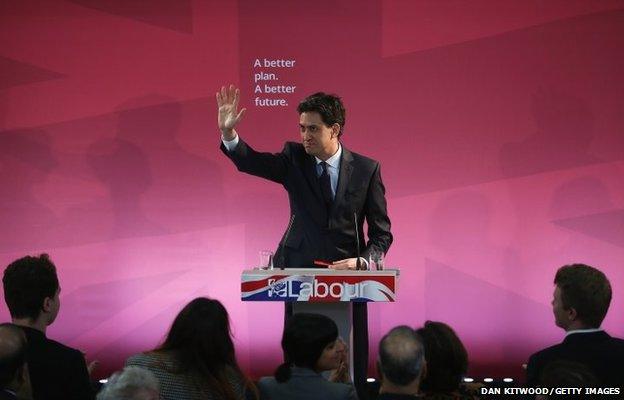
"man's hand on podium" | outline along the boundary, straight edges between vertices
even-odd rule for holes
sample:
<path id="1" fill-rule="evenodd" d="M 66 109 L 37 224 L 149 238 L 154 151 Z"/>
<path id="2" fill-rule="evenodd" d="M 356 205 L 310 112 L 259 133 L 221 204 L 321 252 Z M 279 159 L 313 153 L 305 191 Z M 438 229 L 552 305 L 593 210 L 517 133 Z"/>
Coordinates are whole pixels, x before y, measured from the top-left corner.
<path id="1" fill-rule="evenodd" d="M 339 260 L 334 262 L 330 265 L 327 267 L 331 269 L 342 270 L 356 270 L 357 268 L 357 258 L 349 258 L 347 259 Z M 362 257 L 360 257 L 361 265 L 366 268 L 366 263 Z"/>

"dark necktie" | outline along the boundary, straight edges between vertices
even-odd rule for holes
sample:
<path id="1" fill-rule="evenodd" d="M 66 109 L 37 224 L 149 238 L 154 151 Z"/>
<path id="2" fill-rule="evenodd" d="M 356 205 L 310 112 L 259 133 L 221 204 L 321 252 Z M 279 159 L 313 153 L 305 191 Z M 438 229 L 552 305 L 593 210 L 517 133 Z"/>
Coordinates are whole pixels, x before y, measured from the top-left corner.
<path id="1" fill-rule="evenodd" d="M 327 163 L 323 161 L 320 164 L 322 169 L 322 173 L 319 177 L 320 186 L 322 195 L 328 209 L 328 211 L 333 201 L 333 198 L 331 186 L 330 177 L 327 171 Z"/>

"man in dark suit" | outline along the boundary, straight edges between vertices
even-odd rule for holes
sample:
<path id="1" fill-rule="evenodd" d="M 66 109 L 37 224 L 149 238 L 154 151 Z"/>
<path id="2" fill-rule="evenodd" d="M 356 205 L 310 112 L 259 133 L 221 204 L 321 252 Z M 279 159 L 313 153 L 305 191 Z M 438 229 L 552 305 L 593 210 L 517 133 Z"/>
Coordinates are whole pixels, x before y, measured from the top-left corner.
<path id="1" fill-rule="evenodd" d="M 385 189 L 382 181 L 379 162 L 347 150 L 340 142 L 345 123 L 345 109 L 339 97 L 322 93 L 313 94 L 302 101 L 298 106 L 301 143 L 287 142 L 280 153 L 261 153 L 256 151 L 237 135 L 235 127 L 243 116 L 245 109 L 238 111 L 239 91 L 231 85 L 217 93 L 218 113 L 218 122 L 222 140 L 221 150 L 231 159 L 239 170 L 281 184 L 288 193 L 290 205 L 290 221 L 276 251 L 275 262 L 280 267 L 296 268 L 313 266 L 315 260 L 327 261 L 333 269 L 355 269 L 361 265 L 365 265 L 372 250 L 386 253 L 392 242 L 385 198 Z M 354 335 L 354 372 L 355 384 L 361 399 L 366 397 L 365 388 L 368 354 L 367 312 L 365 303 L 355 303 L 353 307 Z M 368 226 L 368 243 L 364 242 L 363 225 L 365 218 Z"/>
<path id="2" fill-rule="evenodd" d="M 544 384 L 544 378 L 558 361 L 567 361 L 583 365 L 594 375 L 602 387 L 620 387 L 624 385 L 624 340 L 612 337 L 599 327 L 608 311 L 612 295 L 610 283 L 604 273 L 592 267 L 582 264 L 565 265 L 557 271 L 554 281 L 555 287 L 552 304 L 556 325 L 566 331 L 566 336 L 563 342 L 537 352 L 530 357 L 527 367 L 527 386 L 538 386 Z"/>
<path id="3" fill-rule="evenodd" d="M 29 368 L 34 400 L 61 399 L 95 399 L 84 357 L 80 351 L 73 349 L 46 337 L 46 328 L 54 322 L 60 307 L 60 288 L 56 272 L 56 268 L 46 253 L 36 257 L 27 256 L 13 262 L 5 269 L 3 278 L 4 296 L 14 324 L 20 326 L 27 337 L 28 347 L 26 358 Z"/>
<path id="4" fill-rule="evenodd" d="M 31 388 L 28 369 L 26 362 L 27 341 L 23 331 L 15 325 L 8 323 L 2 323 L 0 326 L 0 400 L 8 400 L 31 397 Z"/>
<path id="5" fill-rule="evenodd" d="M 421 339 L 413 328 L 406 326 L 399 326 L 394 328 L 380 340 L 377 366 L 381 381 L 380 391 L 377 400 L 406 400 L 420 397 L 420 383 L 425 367 L 425 360 L 424 347 Z"/>

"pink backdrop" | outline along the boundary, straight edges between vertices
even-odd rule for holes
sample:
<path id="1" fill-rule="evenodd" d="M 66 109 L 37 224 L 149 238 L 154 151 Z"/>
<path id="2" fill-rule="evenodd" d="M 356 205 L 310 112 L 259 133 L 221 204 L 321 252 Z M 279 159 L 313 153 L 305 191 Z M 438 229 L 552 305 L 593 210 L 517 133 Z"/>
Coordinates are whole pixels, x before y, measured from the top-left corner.
<path id="1" fill-rule="evenodd" d="M 427 318 L 452 324 L 468 347 L 473 374 L 522 376 L 520 366 L 534 350 L 561 340 L 563 333 L 554 326 L 550 306 L 553 274 L 562 263 L 583 262 L 600 267 L 611 279 L 615 295 L 604 327 L 614 335 L 624 336 L 624 75 L 624 1 L 519 0 L 433 1 L 252 1 L 154 0 L 149 2 L 116 0 L 30 0 L 0 3 L 0 265 L 26 254 L 49 252 L 59 268 L 63 310 L 48 334 L 101 360 L 100 377 L 121 366 L 126 356 L 157 345 L 180 306 L 197 295 L 219 298 L 231 312 L 239 359 L 253 377 L 269 373 L 280 361 L 281 304 L 244 304 L 239 301 L 239 271 L 256 263 L 258 250 L 274 248 L 287 222 L 287 198 L 279 186 L 238 173 L 218 149 L 214 93 L 220 85 L 231 82 L 241 86 L 247 113 L 239 131 L 259 149 L 278 151 L 285 140 L 299 140 L 295 105 L 304 96 L 320 89 L 341 94 L 348 110 L 344 144 L 381 161 L 395 240 L 386 260 L 402 269 L 398 303 L 370 305 L 371 362 L 379 337 L 395 324 L 421 325 Z M 278 80 L 258 84 L 296 85 L 293 95 L 254 94 L 254 73 L 275 73 Z M 293 68 L 253 68 L 255 58 L 296 60 Z M 255 107 L 254 98 L 284 98 L 288 107 Z M 0 317 L 9 319 L 5 306 Z"/>

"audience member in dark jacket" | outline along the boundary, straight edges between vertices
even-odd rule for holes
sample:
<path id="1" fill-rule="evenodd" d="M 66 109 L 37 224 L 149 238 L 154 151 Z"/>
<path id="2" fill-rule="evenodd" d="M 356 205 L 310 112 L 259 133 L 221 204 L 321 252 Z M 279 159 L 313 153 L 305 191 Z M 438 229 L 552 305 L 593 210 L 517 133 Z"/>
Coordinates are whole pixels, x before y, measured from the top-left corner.
<path id="1" fill-rule="evenodd" d="M 5 300 L 8 306 L 14 324 L 21 326 L 28 340 L 27 360 L 34 400 L 70 400 L 75 399 L 84 400 L 95 399 L 84 357 L 80 351 L 73 349 L 46 337 L 46 328 L 54 322 L 59 311 L 60 305 L 59 295 L 60 289 L 55 267 L 46 253 L 36 257 L 27 256 L 13 262 L 5 269 L 3 281 Z"/>
<path id="2" fill-rule="evenodd" d="M 527 367 L 527 386 L 539 386 L 544 385 L 540 378 L 553 362 L 560 360 L 570 361 L 584 365 L 599 382 L 599 386 L 610 387 L 624 387 L 624 340 L 612 337 L 599 327 L 607 313 L 612 295 L 610 282 L 602 272 L 595 268 L 582 264 L 574 264 L 561 267 L 557 272 L 554 281 L 555 287 L 552 304 L 556 325 L 566 331 L 566 336 L 562 343 L 549 347 L 531 355 Z"/>

